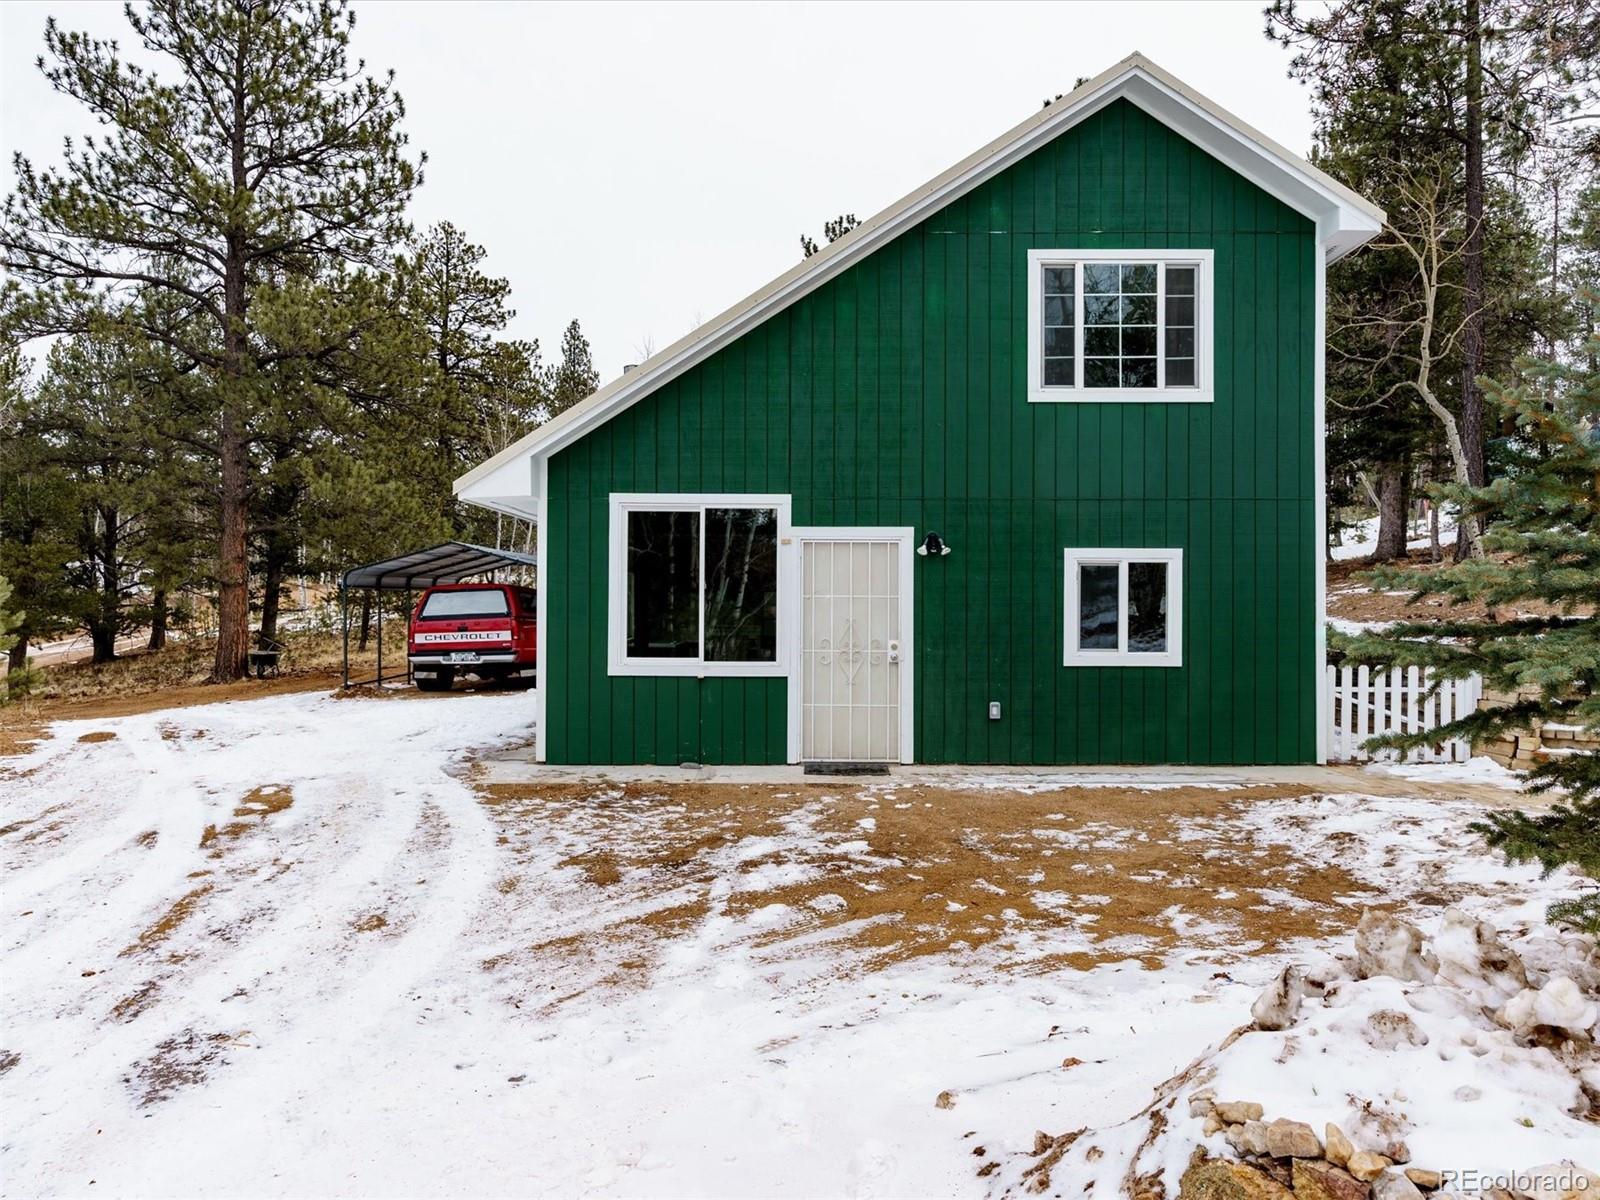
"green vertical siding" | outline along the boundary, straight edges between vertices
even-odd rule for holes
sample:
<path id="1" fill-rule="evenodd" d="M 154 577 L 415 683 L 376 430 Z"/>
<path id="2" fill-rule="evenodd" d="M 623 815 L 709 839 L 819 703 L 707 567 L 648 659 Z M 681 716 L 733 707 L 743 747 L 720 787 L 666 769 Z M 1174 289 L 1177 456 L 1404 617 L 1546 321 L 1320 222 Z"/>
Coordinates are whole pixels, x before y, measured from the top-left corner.
<path id="1" fill-rule="evenodd" d="M 608 494 L 616 492 L 789 492 L 796 525 L 890 525 L 939 530 L 955 550 L 948 558 L 915 562 L 915 742 L 918 761 L 1045 763 L 1310 761 L 1314 756 L 1315 531 L 1312 420 L 1315 234 L 1310 223 L 1126 102 L 1118 102 L 954 203 L 551 459 L 547 549 L 547 754 L 553 762 L 782 762 L 786 753 L 787 684 L 781 679 L 610 678 L 606 664 Z M 1047 248 L 1213 248 L 1215 404 L 1027 404 L 1027 250 Z M 1184 665 L 1178 669 L 1062 667 L 1063 547 L 1141 545 L 1184 549 Z M 987 720 L 987 701 L 1002 701 L 1004 720 Z"/>

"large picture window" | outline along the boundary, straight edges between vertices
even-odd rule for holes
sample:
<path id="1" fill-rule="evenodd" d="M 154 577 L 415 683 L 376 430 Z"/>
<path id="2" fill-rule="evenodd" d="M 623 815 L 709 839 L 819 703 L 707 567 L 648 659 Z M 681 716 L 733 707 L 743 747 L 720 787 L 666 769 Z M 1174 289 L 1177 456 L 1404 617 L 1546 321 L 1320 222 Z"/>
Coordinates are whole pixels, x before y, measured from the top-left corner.
<path id="1" fill-rule="evenodd" d="M 1065 553 L 1065 601 L 1064 666 L 1181 666 L 1182 614 L 1182 550 L 1171 549 L 1068 549 Z"/>
<path id="2" fill-rule="evenodd" d="M 787 497 L 630 496 L 613 498 L 610 658 L 613 674 L 781 674 L 779 617 L 780 531 L 787 526 Z"/>
<path id="3" fill-rule="evenodd" d="M 1202 401 L 1211 400 L 1211 254 L 1210 250 L 1104 251 L 1029 251 L 1029 399 L 1036 401 L 1134 400 Z"/>

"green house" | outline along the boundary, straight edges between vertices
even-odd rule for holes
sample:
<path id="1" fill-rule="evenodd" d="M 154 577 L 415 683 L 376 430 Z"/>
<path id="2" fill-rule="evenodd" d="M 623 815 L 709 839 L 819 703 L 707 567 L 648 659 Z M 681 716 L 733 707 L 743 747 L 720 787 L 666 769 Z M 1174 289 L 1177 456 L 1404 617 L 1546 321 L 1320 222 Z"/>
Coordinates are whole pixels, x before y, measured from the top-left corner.
<path id="1" fill-rule="evenodd" d="M 1323 758 L 1323 348 L 1325 267 L 1381 230 L 1383 212 L 1136 54 L 1047 108 L 456 481 L 460 499 L 538 522 L 538 757 L 554 763 L 1311 763 Z"/>

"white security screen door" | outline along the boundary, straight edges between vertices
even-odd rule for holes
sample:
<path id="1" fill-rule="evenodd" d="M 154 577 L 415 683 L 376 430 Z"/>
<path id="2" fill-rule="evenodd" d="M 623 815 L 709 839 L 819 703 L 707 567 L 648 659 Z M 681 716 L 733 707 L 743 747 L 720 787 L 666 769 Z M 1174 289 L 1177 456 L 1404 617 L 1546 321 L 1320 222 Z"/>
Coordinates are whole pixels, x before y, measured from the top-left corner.
<path id="1" fill-rule="evenodd" d="M 801 758 L 816 762 L 902 762 L 901 683 L 910 631 L 902 629 L 902 543 L 896 539 L 801 539 L 802 562 L 801 707 Z"/>

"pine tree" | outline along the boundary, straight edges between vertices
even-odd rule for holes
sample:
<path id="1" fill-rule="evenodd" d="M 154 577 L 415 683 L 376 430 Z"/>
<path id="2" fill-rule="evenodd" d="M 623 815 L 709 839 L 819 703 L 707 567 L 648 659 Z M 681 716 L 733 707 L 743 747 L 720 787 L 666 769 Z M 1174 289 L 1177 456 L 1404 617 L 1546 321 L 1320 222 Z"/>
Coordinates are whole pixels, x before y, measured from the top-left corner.
<path id="1" fill-rule="evenodd" d="M 511 288 L 507 279 L 486 274 L 481 267 L 486 251 L 446 221 L 429 230 L 399 267 L 399 311 L 410 324 L 414 349 L 422 358 L 416 365 L 416 394 L 412 403 L 415 436 L 435 451 L 430 477 L 439 507 L 455 536 L 474 536 L 487 514 L 462 512 L 452 494 L 451 481 L 469 467 L 499 451 L 531 429 L 548 402 L 548 382 L 541 367 L 539 343 L 505 339 L 501 334 L 517 313 L 509 304 Z M 574 325 L 568 334 L 582 340 Z"/>
<path id="2" fill-rule="evenodd" d="M 824 239 L 827 244 L 834 243 L 861 224 L 855 214 L 847 212 L 824 222 Z M 804 258 L 810 258 L 819 252 L 821 248 L 817 242 L 807 234 L 801 233 L 800 242 Z"/>
<path id="3" fill-rule="evenodd" d="M 25 668 L 28 646 L 72 628 L 74 599 L 67 582 L 67 567 L 76 555 L 70 534 L 75 515 L 69 480 L 52 459 L 53 449 L 27 418 L 34 389 L 27 382 L 28 365 L 14 349 L 0 357 L 0 575 L 7 576 L 20 609 L 16 637 L 8 651 L 8 668 L 15 676 Z"/>
<path id="4" fill-rule="evenodd" d="M 289 356 L 323 357 L 362 332 L 324 313 L 308 314 L 297 328 L 313 336 L 288 346 L 263 335 L 263 316 L 274 296 L 305 295 L 289 286 L 346 264 L 383 266 L 407 231 L 403 210 L 420 172 L 404 155 L 403 105 L 389 78 L 371 78 L 348 54 L 353 15 L 344 0 L 156 0 L 146 9 L 125 9 L 132 31 L 163 66 L 154 71 L 124 61 L 117 44 L 47 26 L 45 76 L 57 91 L 79 102 L 107 131 L 70 149 L 60 168 L 39 172 L 19 158 L 17 188 L 0 215 L 0 251 L 11 281 L 4 295 L 4 317 L 25 337 L 85 333 L 98 321 L 105 289 L 145 286 L 154 302 L 120 310 L 129 334 L 165 345 L 205 381 L 214 410 L 214 435 L 207 440 L 217 490 L 216 578 L 219 632 L 212 678 L 230 680 L 245 673 L 249 623 L 249 524 L 263 414 L 273 411 L 273 370 Z"/>
<path id="5" fill-rule="evenodd" d="M 599 383 L 599 375 L 593 365 L 589 343 L 582 332 L 579 322 L 574 318 L 563 332 L 561 344 L 561 360 L 551 371 L 548 389 L 547 409 L 551 417 L 558 415 L 594 392 Z"/>
<path id="6" fill-rule="evenodd" d="M 1470 515 L 1492 518 L 1483 542 L 1490 556 L 1428 571 L 1381 568 L 1373 573 L 1373 585 L 1384 590 L 1410 589 L 1416 601 L 1428 596 L 1488 606 L 1487 618 L 1404 623 L 1354 638 L 1331 636 L 1330 643 L 1352 663 L 1426 667 L 1442 680 L 1481 674 L 1488 691 L 1521 698 L 1468 715 L 1439 729 L 1374 740 L 1401 749 L 1456 736 L 1478 742 L 1543 721 L 1600 730 L 1600 617 L 1593 605 L 1600 588 L 1600 435 L 1600 338 L 1578 363 L 1547 361 L 1528 364 L 1509 387 L 1486 381 L 1486 395 L 1517 426 L 1517 459 L 1489 486 L 1440 488 Z M 1565 790 L 1566 801 L 1544 812 L 1493 814 L 1475 827 L 1514 860 L 1536 860 L 1548 870 L 1567 862 L 1600 879 L 1600 753 L 1575 753 L 1539 764 L 1530 775 L 1530 791 Z M 1552 909 L 1551 917 L 1600 933 L 1600 893 Z M 1531 601 L 1550 615 L 1532 615 L 1518 609 Z"/>
<path id="7" fill-rule="evenodd" d="M 4 576 L 0 576 L 0 654 L 9 654 L 22 638 L 25 613 L 16 608 L 12 586 Z M 0 684 L 0 706 L 20 697 L 32 684 L 32 674 L 25 662 L 21 666 L 12 666 Z"/>

